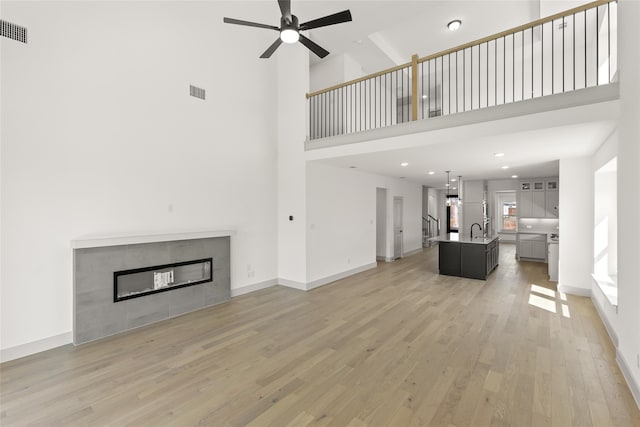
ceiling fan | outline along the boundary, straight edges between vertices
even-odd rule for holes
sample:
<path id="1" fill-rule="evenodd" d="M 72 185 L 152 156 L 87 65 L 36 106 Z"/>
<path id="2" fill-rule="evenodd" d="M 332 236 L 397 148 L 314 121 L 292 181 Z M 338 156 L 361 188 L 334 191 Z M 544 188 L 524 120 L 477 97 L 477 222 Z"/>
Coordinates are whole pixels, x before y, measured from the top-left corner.
<path id="1" fill-rule="evenodd" d="M 280 27 L 257 23 L 225 17 L 223 20 L 226 23 L 270 29 L 275 30 L 280 32 L 280 36 L 259 58 L 269 58 L 282 43 L 294 43 L 298 41 L 305 46 L 319 57 L 324 58 L 330 53 L 299 32 L 304 31 L 345 22 L 352 21 L 351 12 L 347 10 L 313 20 L 300 24 L 297 17 L 291 14 L 291 4 L 290 0 L 278 0 L 282 16 L 280 22 Z"/>

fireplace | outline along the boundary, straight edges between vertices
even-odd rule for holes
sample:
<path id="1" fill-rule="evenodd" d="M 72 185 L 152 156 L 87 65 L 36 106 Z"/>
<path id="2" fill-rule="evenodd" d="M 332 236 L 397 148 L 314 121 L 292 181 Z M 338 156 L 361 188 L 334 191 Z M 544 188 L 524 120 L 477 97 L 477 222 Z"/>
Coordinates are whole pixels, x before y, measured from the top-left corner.
<path id="1" fill-rule="evenodd" d="M 140 297 L 151 294 L 168 291 L 213 281 L 212 272 L 213 258 L 206 258 L 197 260 L 146 267 L 114 272 L 114 302 Z"/>
<path id="2" fill-rule="evenodd" d="M 73 256 L 74 306 L 74 344 L 80 344 L 222 303 L 230 299 L 230 251 L 232 231 L 223 230 L 154 235 L 104 237 L 72 240 Z"/>

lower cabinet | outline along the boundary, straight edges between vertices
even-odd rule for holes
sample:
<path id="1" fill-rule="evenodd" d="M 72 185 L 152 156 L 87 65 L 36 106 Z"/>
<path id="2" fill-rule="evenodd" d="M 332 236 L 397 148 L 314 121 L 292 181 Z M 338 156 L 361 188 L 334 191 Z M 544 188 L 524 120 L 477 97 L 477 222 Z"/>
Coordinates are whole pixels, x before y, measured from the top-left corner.
<path id="1" fill-rule="evenodd" d="M 546 235 L 518 235 L 517 250 L 517 255 L 519 259 L 522 258 L 526 259 L 546 261 L 547 250 Z"/>
<path id="2" fill-rule="evenodd" d="M 497 267 L 499 258 L 499 247 L 497 239 L 487 244 L 456 242 L 439 242 L 439 273 L 443 274 L 475 279 L 485 280 L 490 273 Z"/>

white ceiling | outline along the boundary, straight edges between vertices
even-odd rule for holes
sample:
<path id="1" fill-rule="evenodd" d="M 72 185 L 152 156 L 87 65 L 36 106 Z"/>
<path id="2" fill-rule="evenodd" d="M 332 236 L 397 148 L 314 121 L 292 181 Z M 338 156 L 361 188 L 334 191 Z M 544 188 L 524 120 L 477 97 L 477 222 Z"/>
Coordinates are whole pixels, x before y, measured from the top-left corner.
<path id="1" fill-rule="evenodd" d="M 388 151 L 353 155 L 317 160 L 326 164 L 346 168 L 355 167 L 359 170 L 407 180 L 436 188 L 445 188 L 446 180 L 445 170 L 450 170 L 452 179 L 461 175 L 466 180 L 487 179 L 511 179 L 512 175 L 517 175 L 518 179 L 551 176 L 558 176 L 559 159 L 590 155 L 613 131 L 615 124 L 607 121 L 506 134 L 484 138 L 471 138 L 453 143 L 446 143 Z M 503 157 L 496 157 L 494 153 L 504 153 Z M 408 162 L 408 167 L 401 166 L 402 162 Z M 429 171 L 436 172 L 430 176 Z M 508 165 L 508 169 L 501 168 Z"/>
<path id="2" fill-rule="evenodd" d="M 373 73 L 411 60 L 413 54 L 424 56 L 481 38 L 540 18 L 541 0 L 448 0 L 380 1 L 360 0 L 338 1 L 292 0 L 292 12 L 303 22 L 350 8 L 354 21 L 310 31 L 308 36 L 332 53 L 326 60 L 341 54 L 347 54 L 361 65 L 364 74 Z M 451 170 L 454 177 L 462 175 L 464 179 L 509 179 L 515 174 L 522 178 L 558 175 L 558 159 L 591 154 L 613 130 L 612 122 L 600 122 L 509 134 L 429 146 L 355 155 L 321 160 L 322 162 L 345 168 L 356 166 L 359 170 L 394 177 L 404 177 L 408 180 L 443 189 L 446 181 L 445 170 Z M 550 7 L 556 10 L 564 10 L 588 1 L 565 0 L 542 1 L 545 16 L 550 13 Z M 449 31 L 445 25 L 453 19 L 462 19 L 462 27 L 456 32 Z M 311 66 L 322 61 L 310 54 Z M 264 0 L 274 2 L 274 16 L 280 14 L 275 0 Z M 505 157 L 494 157 L 495 152 L 505 152 Z M 399 165 L 403 162 L 409 162 L 407 168 Z M 434 171 L 435 175 L 428 175 L 428 171 Z M 500 169 L 507 164 L 509 169 Z"/>

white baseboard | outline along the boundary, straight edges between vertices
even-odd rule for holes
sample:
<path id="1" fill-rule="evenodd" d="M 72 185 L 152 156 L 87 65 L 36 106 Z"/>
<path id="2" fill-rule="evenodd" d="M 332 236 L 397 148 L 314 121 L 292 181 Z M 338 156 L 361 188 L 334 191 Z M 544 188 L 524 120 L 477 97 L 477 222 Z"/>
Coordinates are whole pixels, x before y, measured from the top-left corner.
<path id="1" fill-rule="evenodd" d="M 72 330 L 58 335 L 31 342 L 16 346 L 0 350 L 0 363 L 1 363 L 16 359 L 34 354 L 54 348 L 72 343 L 73 339 L 73 335 Z"/>
<path id="2" fill-rule="evenodd" d="M 592 293 L 591 300 L 593 305 L 596 309 L 601 320 L 607 331 L 609 336 L 613 344 L 617 349 L 618 345 L 618 337 L 604 312 L 604 309 L 600 305 L 597 299 L 593 297 Z"/>
<path id="3" fill-rule="evenodd" d="M 640 384 L 636 383 L 632 374 L 632 370 L 622 354 L 617 348 L 616 350 L 616 360 L 621 371 L 623 375 L 639 409 L 640 409 Z"/>
<path id="4" fill-rule="evenodd" d="M 570 286 L 562 285 L 559 284 L 556 289 L 560 292 L 567 294 L 579 296 L 591 297 L 591 289 L 589 288 L 574 287 Z"/>
<path id="5" fill-rule="evenodd" d="M 277 284 L 291 288 L 304 291 L 308 290 L 305 283 L 291 280 L 287 279 L 279 278 L 277 280 Z"/>
<path id="6" fill-rule="evenodd" d="M 326 277 L 310 282 L 306 283 L 306 290 L 310 290 L 336 281 L 347 277 L 367 270 L 372 269 L 377 267 L 377 263 L 373 262 L 359 267 Z"/>
<path id="7" fill-rule="evenodd" d="M 415 254 L 423 252 L 423 248 L 421 247 L 419 248 L 405 252 L 403 253 L 403 257 L 412 256 L 410 255 L 415 255 Z"/>
<path id="8" fill-rule="evenodd" d="M 278 279 L 271 279 L 269 280 L 245 286 L 239 288 L 231 289 L 231 298 L 252 292 L 268 288 L 274 286 L 278 284 Z"/>

